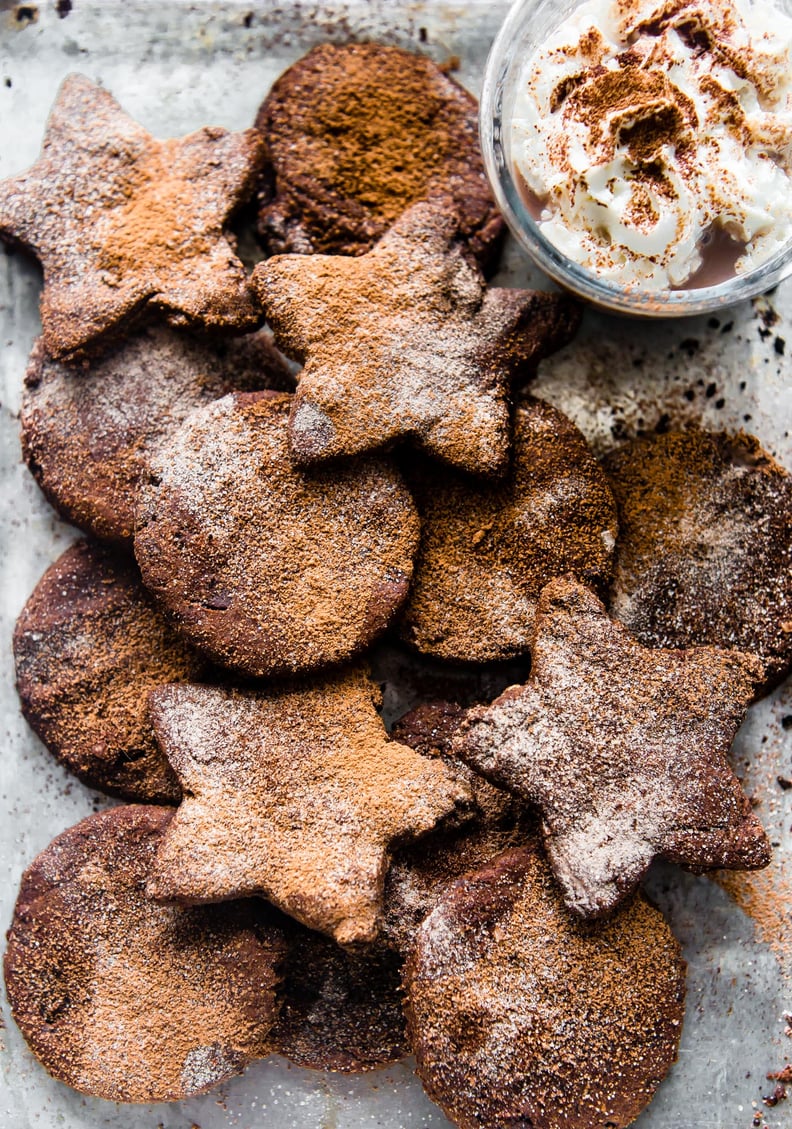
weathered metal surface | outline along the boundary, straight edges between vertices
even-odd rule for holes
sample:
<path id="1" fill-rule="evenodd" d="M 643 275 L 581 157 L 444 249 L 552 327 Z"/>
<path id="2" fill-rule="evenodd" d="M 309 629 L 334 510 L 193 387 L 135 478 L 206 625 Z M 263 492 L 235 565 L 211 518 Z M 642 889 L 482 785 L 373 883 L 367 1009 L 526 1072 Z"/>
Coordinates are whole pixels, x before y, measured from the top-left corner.
<path id="1" fill-rule="evenodd" d="M 206 123 L 244 129 L 277 73 L 313 44 L 327 39 L 372 38 L 424 50 L 437 59 L 458 56 L 460 80 L 477 90 L 488 47 L 507 8 L 503 0 L 298 2 L 186 3 L 181 0 L 77 0 L 22 5 L 0 0 L 0 178 L 19 172 L 36 159 L 49 106 L 64 75 L 76 69 L 105 84 L 131 114 L 159 136 L 184 134 Z M 650 879 L 651 893 L 667 912 L 690 960 L 688 1012 L 679 1062 L 638 1124 L 641 1129 L 749 1129 L 758 1110 L 772 1129 L 792 1123 L 792 1100 L 769 1109 L 761 1101 L 773 1088 L 764 1075 L 783 1066 L 792 1049 L 783 1014 L 792 1007 L 792 888 L 789 859 L 792 794 L 776 781 L 792 774 L 792 689 L 788 684 L 752 710 L 735 749 L 735 763 L 777 848 L 770 872 L 737 881 L 731 895 L 712 882 L 669 867 L 656 868 Z M 737 307 L 718 317 L 648 325 L 590 314 L 576 343 L 544 365 L 535 390 L 570 413 L 600 451 L 637 431 L 698 419 L 715 426 L 748 428 L 792 468 L 792 282 L 765 299 Z M 53 514 L 19 460 L 17 416 L 25 360 L 37 328 L 38 270 L 25 258 L 0 252 L 0 507 L 2 583 L 0 665 L 3 753 L 0 759 L 0 872 L 6 876 L 0 898 L 0 928 L 8 927 L 19 874 L 56 833 L 109 802 L 86 789 L 55 764 L 21 719 L 13 684 L 10 638 L 15 618 L 40 574 L 74 536 Z M 0 1031 L 0 1125 L 5 1129 L 144 1129 L 219 1129 L 265 1125 L 270 1129 L 401 1129 L 448 1124 L 425 1097 L 408 1064 L 354 1079 L 302 1071 L 272 1058 L 214 1094 L 176 1106 L 124 1107 L 84 1098 L 48 1078 L 29 1053 L 3 1005 L 7 1028 Z M 386 704 L 395 712 L 415 694 L 401 656 L 391 655 L 379 664 L 391 681 Z M 516 285 L 540 281 L 512 244 L 508 247 L 499 281 Z"/>

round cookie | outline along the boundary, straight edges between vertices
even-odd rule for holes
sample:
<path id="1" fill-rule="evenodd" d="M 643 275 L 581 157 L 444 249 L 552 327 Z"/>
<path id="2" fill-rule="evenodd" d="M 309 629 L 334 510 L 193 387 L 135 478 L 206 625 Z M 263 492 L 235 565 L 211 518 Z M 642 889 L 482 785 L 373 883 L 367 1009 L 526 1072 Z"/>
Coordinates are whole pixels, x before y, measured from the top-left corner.
<path id="1" fill-rule="evenodd" d="M 410 497 L 396 470 L 382 460 L 359 460 L 309 474 L 295 469 L 288 453 L 287 423 L 292 397 L 273 393 L 232 394 L 192 414 L 162 450 L 147 484 L 141 490 L 134 549 L 145 581 L 178 623 L 187 639 L 217 662 L 251 676 L 266 676 L 311 670 L 342 661 L 363 650 L 386 627 L 407 595 L 418 538 L 418 519 Z"/>
<path id="2" fill-rule="evenodd" d="M 574 921 L 563 906 L 544 858 L 537 848 L 506 852 L 491 864 L 449 886 L 420 929 L 405 968 L 406 1012 L 419 1075 L 429 1095 L 461 1129 L 500 1129 L 504 1126 L 550 1129 L 623 1129 L 645 1107 L 676 1058 L 684 1012 L 685 968 L 678 945 L 660 913 L 639 896 L 611 920 L 591 925 Z"/>
<path id="3" fill-rule="evenodd" d="M 411 475 L 410 482 L 422 520 L 422 537 L 412 588 L 400 625 L 401 637 L 422 652 L 448 660 L 480 662 L 507 659 L 527 652 L 539 594 L 552 577 L 570 573 L 599 590 L 609 581 L 617 527 L 615 504 L 603 473 L 579 430 L 561 412 L 544 402 L 530 397 L 522 400 L 515 413 L 513 462 L 509 476 L 502 484 L 483 486 L 448 468 L 433 465 Z"/>
<path id="4" fill-rule="evenodd" d="M 132 548 L 137 483 L 156 447 L 193 410 L 234 390 L 251 391 L 267 388 L 289 389 L 294 385 L 287 366 L 273 346 L 269 334 L 263 331 L 245 338 L 211 342 L 163 328 L 151 328 L 131 338 L 94 363 L 78 369 L 50 359 L 40 339 L 34 347 L 27 370 L 21 412 L 22 454 L 48 500 L 67 520 L 100 539 Z"/>
<path id="5" fill-rule="evenodd" d="M 367 1071 L 399 1060 L 408 1053 L 401 997 L 401 962 L 394 952 L 379 949 L 350 953 L 328 938 L 295 924 L 285 927 L 289 948 L 282 968 L 283 978 L 280 1016 L 271 1034 L 272 1048 L 301 1067 L 350 1073 Z"/>
<path id="6" fill-rule="evenodd" d="M 450 199 L 461 216 L 461 234 L 484 268 L 493 267 L 503 228 L 485 173 L 479 144 L 477 100 L 428 58 L 391 46 L 367 43 L 338 46 L 328 43 L 317 46 L 279 77 L 260 109 L 255 124 L 265 137 L 269 160 L 260 197 L 259 231 L 269 253 L 335 253 L 353 255 L 365 253 L 409 205 L 438 193 Z"/>
<path id="7" fill-rule="evenodd" d="M 161 684 L 199 679 L 208 666 L 167 623 L 142 585 L 134 562 L 86 539 L 71 546 L 43 575 L 16 623 L 13 642 L 19 695 L 25 717 L 50 751 L 85 783 L 123 798 L 145 802 L 178 803 L 181 793 L 176 776 L 157 745 L 146 711 L 148 691 Z"/>
<path id="8" fill-rule="evenodd" d="M 203 1092 L 242 1071 L 249 1061 L 269 1054 L 269 1032 L 276 1017 L 276 969 L 284 954 L 284 938 L 278 929 L 261 924 L 249 903 L 191 909 L 159 905 L 146 899 L 143 892 L 160 833 L 172 815 L 166 809 L 124 805 L 90 817 L 53 840 L 24 874 L 8 939 L 4 965 L 6 987 L 12 1013 L 32 1051 L 54 1077 L 85 1093 L 112 1101 L 151 1102 L 179 1100 Z"/>
<path id="9" fill-rule="evenodd" d="M 618 503 L 620 528 L 612 589 L 611 611 L 645 646 L 679 648 L 708 644 L 725 648 L 735 648 L 757 656 L 765 665 L 765 691 L 781 681 L 792 663 L 792 477 L 750 435 L 709 432 L 694 428 L 636 440 L 606 457 L 605 468 Z"/>

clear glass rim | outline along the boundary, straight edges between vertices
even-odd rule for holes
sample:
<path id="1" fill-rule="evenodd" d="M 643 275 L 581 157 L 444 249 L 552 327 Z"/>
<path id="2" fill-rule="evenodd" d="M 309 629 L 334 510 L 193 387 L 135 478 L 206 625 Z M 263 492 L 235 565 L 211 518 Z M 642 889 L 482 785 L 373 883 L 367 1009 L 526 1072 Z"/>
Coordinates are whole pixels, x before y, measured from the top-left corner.
<path id="1" fill-rule="evenodd" d="M 767 261 L 746 274 L 737 276 L 715 286 L 686 290 L 652 291 L 623 287 L 603 279 L 568 259 L 548 240 L 527 208 L 511 170 L 504 130 L 504 95 L 510 70 L 521 45 L 524 22 L 533 5 L 523 0 L 515 0 L 492 46 L 486 64 L 480 104 L 480 139 L 486 171 L 497 202 L 512 233 L 534 262 L 559 285 L 594 304 L 614 312 L 644 317 L 671 317 L 701 314 L 728 307 L 770 290 L 792 273 L 792 237 Z"/>

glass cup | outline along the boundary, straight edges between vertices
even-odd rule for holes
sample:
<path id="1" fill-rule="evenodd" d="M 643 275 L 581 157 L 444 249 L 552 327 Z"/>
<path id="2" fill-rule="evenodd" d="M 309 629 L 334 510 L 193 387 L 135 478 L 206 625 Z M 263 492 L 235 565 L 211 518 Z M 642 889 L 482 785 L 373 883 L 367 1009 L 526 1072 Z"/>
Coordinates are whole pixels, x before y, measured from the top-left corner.
<path id="1" fill-rule="evenodd" d="M 481 143 L 487 172 L 496 198 L 511 231 L 536 264 L 562 287 L 607 310 L 647 317 L 662 317 L 700 314 L 723 308 L 770 290 L 792 272 L 792 237 L 769 259 L 749 272 L 729 278 L 716 285 L 685 289 L 654 290 L 642 289 L 639 284 L 621 285 L 604 279 L 565 256 L 541 231 L 538 222 L 530 212 L 516 180 L 511 154 L 512 138 L 511 126 L 517 81 L 525 59 L 544 43 L 549 34 L 577 8 L 582 0 L 518 0 L 510 10 L 489 54 L 480 104 Z M 781 0 L 781 7 L 792 15 L 792 0 Z"/>

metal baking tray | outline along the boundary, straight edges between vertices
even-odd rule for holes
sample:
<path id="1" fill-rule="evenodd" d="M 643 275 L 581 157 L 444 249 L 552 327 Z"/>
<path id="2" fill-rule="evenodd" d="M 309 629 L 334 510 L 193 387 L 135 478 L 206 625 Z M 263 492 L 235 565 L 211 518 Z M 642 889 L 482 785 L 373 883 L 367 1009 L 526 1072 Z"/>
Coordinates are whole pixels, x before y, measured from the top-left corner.
<path id="1" fill-rule="evenodd" d="M 157 136 L 179 136 L 208 123 L 239 129 L 249 126 L 268 87 L 284 68 L 317 42 L 373 39 L 423 51 L 439 61 L 456 57 L 460 81 L 478 93 L 489 46 L 508 7 L 504 0 L 333 0 L 314 3 L 267 0 L 47 0 L 25 4 L 0 0 L 0 178 L 22 171 L 37 157 L 49 107 L 64 76 L 75 69 L 104 84 L 134 117 Z M 688 1008 L 679 1061 L 636 1126 L 640 1129 L 743 1129 L 764 1124 L 773 1129 L 792 1124 L 792 1097 L 770 1109 L 761 1100 L 774 1090 L 765 1074 L 783 1068 L 792 1052 L 786 1009 L 792 1010 L 792 869 L 790 865 L 792 793 L 777 782 L 792 776 L 792 685 L 753 707 L 734 749 L 734 763 L 776 847 L 769 871 L 732 878 L 728 890 L 715 881 L 663 866 L 655 867 L 647 885 L 682 942 L 689 965 Z M 751 430 L 792 469 L 792 279 L 774 293 L 708 318 L 650 324 L 589 314 L 575 343 L 543 365 L 534 391 L 568 412 L 600 452 L 637 433 L 697 419 L 709 427 Z M 0 874 L 0 928 L 7 929 L 20 874 L 55 834 L 111 802 L 82 786 L 50 758 L 22 720 L 14 690 L 10 640 L 13 623 L 39 576 L 76 535 L 51 512 L 20 460 L 17 416 L 25 362 L 38 325 L 39 272 L 25 257 L 0 250 L 0 567 L 2 571 L 0 670 L 3 746 L 0 762 Z M 336 1129 L 440 1127 L 448 1122 L 425 1096 L 408 1062 L 366 1075 L 344 1076 L 305 1071 L 272 1057 L 213 1094 L 174 1105 L 126 1107 L 83 1097 L 49 1078 L 24 1045 L 4 1003 L 0 1051 L 0 1126 L 4 1129 L 98 1129 L 227 1129 Z M 508 285 L 547 285 L 509 243 L 497 282 Z M 393 715 L 410 703 L 409 679 L 387 688 L 386 701 Z"/>

